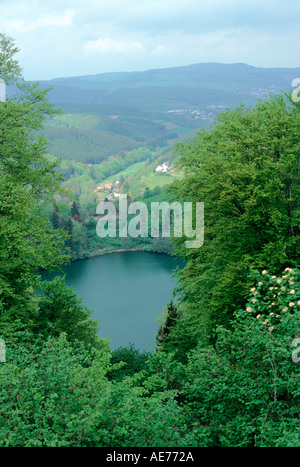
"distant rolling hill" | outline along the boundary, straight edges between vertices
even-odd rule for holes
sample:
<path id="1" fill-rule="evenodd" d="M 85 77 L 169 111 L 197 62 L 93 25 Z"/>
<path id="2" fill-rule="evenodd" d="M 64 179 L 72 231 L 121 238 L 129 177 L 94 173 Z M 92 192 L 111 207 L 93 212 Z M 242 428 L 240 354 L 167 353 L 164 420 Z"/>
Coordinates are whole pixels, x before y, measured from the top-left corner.
<path id="1" fill-rule="evenodd" d="M 216 115 L 226 108 L 233 108 L 242 103 L 247 106 L 254 105 L 258 98 L 267 99 L 270 93 L 291 90 L 292 80 L 300 76 L 300 68 L 289 69 L 283 68 L 258 68 L 240 63 L 233 64 L 203 63 L 188 66 L 135 72 L 105 73 L 96 75 L 54 79 L 40 82 L 42 88 L 52 87 L 48 97 L 57 106 L 63 109 L 69 117 L 64 120 L 58 119 L 46 125 L 46 135 L 52 144 L 52 152 L 60 157 L 94 163 L 101 162 L 109 155 L 122 153 L 140 146 L 145 146 L 151 149 L 167 146 L 179 139 L 192 135 L 201 127 L 209 127 L 214 123 Z M 82 127 L 77 125 L 81 121 Z"/>
<path id="2" fill-rule="evenodd" d="M 254 103 L 256 91 L 267 93 L 273 89 L 289 89 L 294 78 L 300 76 L 300 68 L 258 68 L 241 63 L 233 64 L 203 63 L 187 66 L 152 70 L 141 72 L 107 73 L 95 75 L 69 78 L 61 78 L 40 82 L 41 86 L 53 86 L 50 96 L 55 103 L 62 105 L 76 104 L 81 106 L 92 105 L 95 110 L 99 105 L 102 112 L 110 112 L 112 107 L 116 109 L 118 113 L 124 111 L 124 108 L 144 111 L 161 112 L 167 110 L 176 110 L 180 105 L 184 108 L 202 108 L 208 105 L 223 105 L 230 106 L 238 104 L 241 100 Z"/>

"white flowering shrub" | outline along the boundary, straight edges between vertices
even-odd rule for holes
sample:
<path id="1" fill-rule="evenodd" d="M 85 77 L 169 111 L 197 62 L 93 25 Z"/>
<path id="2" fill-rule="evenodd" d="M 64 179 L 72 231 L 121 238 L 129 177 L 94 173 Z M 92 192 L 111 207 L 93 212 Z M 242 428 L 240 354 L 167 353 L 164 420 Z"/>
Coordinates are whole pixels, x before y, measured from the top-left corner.
<path id="1" fill-rule="evenodd" d="M 246 314 L 249 314 L 256 318 L 261 325 L 267 327 L 270 332 L 276 329 L 283 328 L 296 323 L 299 318 L 300 306 L 300 272 L 298 268 L 286 268 L 281 276 L 271 275 L 266 269 L 261 272 L 255 271 L 250 274 L 256 282 L 256 286 L 250 289 L 250 293 L 249 300 L 246 307 L 246 311 L 239 311 L 236 317 L 245 317 Z"/>
<path id="2" fill-rule="evenodd" d="M 245 309 L 237 312 L 229 327 L 220 326 L 216 327 L 216 340 L 214 345 L 204 349 L 200 347 L 190 353 L 187 370 L 188 381 L 183 392 L 199 430 L 199 445 L 203 444 L 203 435 L 207 446 L 236 447 L 300 447 L 300 359 L 292 358 L 295 351 L 300 355 L 300 343 L 297 350 L 294 346 L 295 338 L 299 338 L 300 320 L 299 269 L 288 268 L 279 276 L 270 274 L 266 271 L 250 273 L 253 283 Z"/>

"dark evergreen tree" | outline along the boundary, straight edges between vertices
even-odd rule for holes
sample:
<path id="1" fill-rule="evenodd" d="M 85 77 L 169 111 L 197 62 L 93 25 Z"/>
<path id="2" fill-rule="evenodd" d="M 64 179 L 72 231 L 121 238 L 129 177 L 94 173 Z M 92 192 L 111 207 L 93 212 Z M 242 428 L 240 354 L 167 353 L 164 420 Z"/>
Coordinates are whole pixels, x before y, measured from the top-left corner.
<path id="1" fill-rule="evenodd" d="M 53 213 L 51 217 L 51 222 L 54 229 L 58 229 L 60 224 L 60 220 L 58 208 L 56 204 L 55 203 Z"/>
<path id="2" fill-rule="evenodd" d="M 80 214 L 79 203 L 78 203 L 74 201 L 73 202 L 71 208 L 71 217 L 77 216 L 80 217 Z"/>
<path id="3" fill-rule="evenodd" d="M 173 302 L 173 300 L 171 300 L 167 306 L 167 313 L 166 317 L 165 322 L 161 325 L 156 337 L 156 342 L 158 346 L 161 346 L 164 342 L 169 334 L 172 327 L 175 325 L 177 317 L 177 309 Z"/>

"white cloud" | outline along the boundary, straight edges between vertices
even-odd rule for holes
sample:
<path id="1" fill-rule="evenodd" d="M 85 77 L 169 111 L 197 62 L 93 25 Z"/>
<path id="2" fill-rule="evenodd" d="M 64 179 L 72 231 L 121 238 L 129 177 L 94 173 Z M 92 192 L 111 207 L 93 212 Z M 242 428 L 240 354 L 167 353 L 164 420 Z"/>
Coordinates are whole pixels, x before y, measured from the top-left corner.
<path id="1" fill-rule="evenodd" d="M 0 0 L 0 31 L 14 38 L 20 50 L 18 57 L 26 79 L 44 79 L 62 76 L 71 76 L 116 71 L 137 71 L 154 68 L 162 68 L 211 61 L 224 63 L 243 62 L 250 65 L 266 67 L 299 67 L 297 48 L 300 38 L 299 20 L 300 10 L 300 0 L 290 0 L 286 3 L 281 0 L 249 0 L 245 2 L 238 0 L 128 0 L 63 0 L 29 0 Z"/>
<path id="2" fill-rule="evenodd" d="M 118 54 L 122 53 L 137 52 L 143 52 L 144 50 L 143 44 L 140 42 L 121 40 L 115 40 L 109 37 L 103 38 L 101 37 L 94 41 L 87 41 L 84 46 L 84 51 L 87 56 L 95 55 Z"/>
<path id="3" fill-rule="evenodd" d="M 48 14 L 40 16 L 36 18 L 31 18 L 27 20 L 17 18 L 12 20 L 8 20 L 6 26 L 6 30 L 10 30 L 13 35 L 14 32 L 21 33 L 25 33 L 36 30 L 40 28 L 57 26 L 64 27 L 72 25 L 72 21 L 75 13 L 74 11 L 69 10 L 59 14 Z"/>
<path id="4" fill-rule="evenodd" d="M 170 50 L 169 48 L 163 45 L 158 45 L 151 51 L 151 55 L 155 56 L 164 55 L 171 51 Z"/>

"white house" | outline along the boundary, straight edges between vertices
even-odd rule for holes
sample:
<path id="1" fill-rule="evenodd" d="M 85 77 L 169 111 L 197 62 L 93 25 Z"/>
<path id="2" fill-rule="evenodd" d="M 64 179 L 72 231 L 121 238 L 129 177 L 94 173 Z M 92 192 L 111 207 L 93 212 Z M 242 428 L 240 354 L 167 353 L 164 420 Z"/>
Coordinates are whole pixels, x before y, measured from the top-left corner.
<path id="1" fill-rule="evenodd" d="M 157 172 L 162 172 L 166 173 L 167 172 L 169 167 L 168 168 L 168 164 L 169 163 L 165 162 L 161 165 L 158 165 L 155 170 Z"/>

